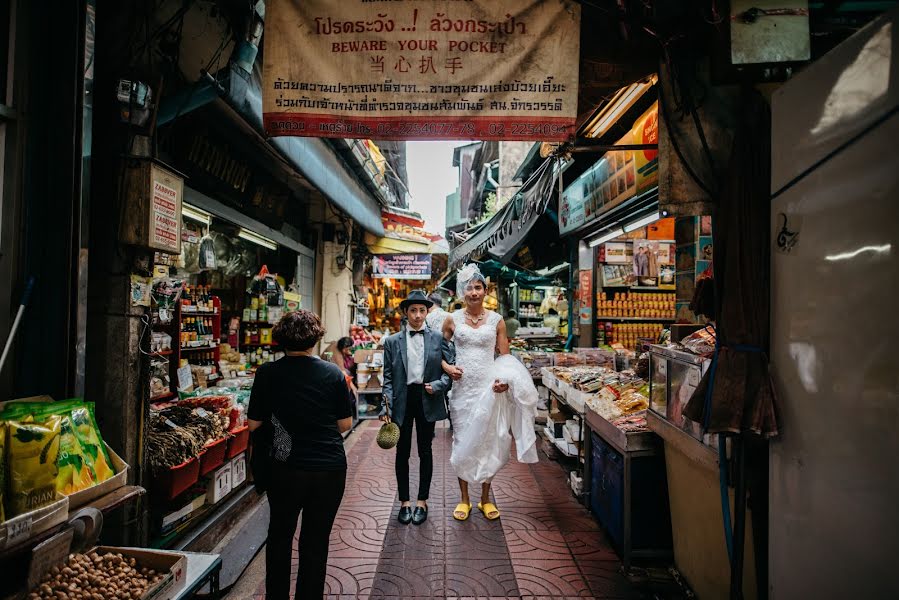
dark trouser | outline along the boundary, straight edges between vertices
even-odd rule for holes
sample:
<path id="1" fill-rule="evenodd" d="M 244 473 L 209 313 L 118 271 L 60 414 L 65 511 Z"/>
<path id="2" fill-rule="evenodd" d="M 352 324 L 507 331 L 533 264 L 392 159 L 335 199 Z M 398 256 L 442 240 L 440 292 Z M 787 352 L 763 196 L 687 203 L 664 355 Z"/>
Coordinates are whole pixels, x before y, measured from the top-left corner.
<path id="1" fill-rule="evenodd" d="M 270 509 L 270 519 L 266 552 L 266 597 L 270 600 L 287 600 L 289 596 L 292 556 L 292 543 L 301 511 L 303 517 L 299 540 L 299 564 L 295 595 L 297 599 L 310 600 L 322 598 L 324 590 L 330 533 L 344 492 L 347 471 L 301 471 L 276 463 L 272 470 L 272 476 L 267 493 Z"/>
<path id="2" fill-rule="evenodd" d="M 423 406 L 424 386 L 420 384 L 413 384 L 408 387 L 404 421 L 401 426 L 401 433 L 397 448 L 395 468 L 398 485 L 398 491 L 400 502 L 406 502 L 410 500 L 409 482 L 409 460 L 411 452 L 413 425 L 416 433 L 418 454 L 420 461 L 420 473 L 418 499 L 424 501 L 428 500 L 433 470 L 432 442 L 435 430 L 435 423 L 427 421 L 424 415 Z"/>

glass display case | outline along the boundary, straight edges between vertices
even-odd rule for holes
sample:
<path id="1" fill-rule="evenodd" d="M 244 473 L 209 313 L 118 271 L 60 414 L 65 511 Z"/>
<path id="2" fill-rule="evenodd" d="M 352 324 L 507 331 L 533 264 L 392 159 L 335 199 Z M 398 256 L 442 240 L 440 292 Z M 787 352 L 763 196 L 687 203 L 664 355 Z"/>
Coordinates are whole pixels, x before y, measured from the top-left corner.
<path id="1" fill-rule="evenodd" d="M 702 434 L 701 425 L 685 417 L 683 411 L 699 384 L 710 364 L 711 360 L 685 351 L 654 344 L 650 351 L 650 410 L 676 427 L 687 433 L 692 437 L 708 445 L 715 442 L 711 436 Z"/>

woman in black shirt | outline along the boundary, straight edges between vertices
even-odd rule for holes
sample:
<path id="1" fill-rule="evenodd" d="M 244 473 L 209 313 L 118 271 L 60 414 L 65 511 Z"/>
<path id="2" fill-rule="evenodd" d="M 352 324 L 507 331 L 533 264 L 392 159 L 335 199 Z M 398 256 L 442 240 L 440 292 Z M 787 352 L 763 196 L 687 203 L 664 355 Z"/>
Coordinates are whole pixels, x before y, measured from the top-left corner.
<path id="1" fill-rule="evenodd" d="M 322 598 L 324 587 L 330 534 L 344 491 L 347 466 L 342 434 L 352 426 L 352 400 L 344 375 L 337 366 L 314 355 L 313 349 L 325 333 L 319 317 L 310 311 L 302 310 L 285 315 L 274 328 L 273 339 L 286 353 L 285 357 L 273 363 L 264 364 L 257 370 L 248 411 L 250 431 L 254 431 L 264 425 L 271 434 L 271 470 L 266 490 L 271 512 L 266 553 L 266 598 L 277 600 L 289 598 L 292 542 L 300 513 L 304 517 L 299 539 L 299 569 L 295 595 L 299 599 Z"/>

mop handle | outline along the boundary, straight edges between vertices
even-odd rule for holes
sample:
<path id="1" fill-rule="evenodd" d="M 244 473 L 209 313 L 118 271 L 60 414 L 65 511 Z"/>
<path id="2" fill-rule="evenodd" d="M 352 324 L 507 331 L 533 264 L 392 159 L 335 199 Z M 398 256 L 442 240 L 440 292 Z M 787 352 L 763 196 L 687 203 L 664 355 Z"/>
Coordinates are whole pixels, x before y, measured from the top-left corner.
<path id="1" fill-rule="evenodd" d="M 2 354 L 0 357 L 0 371 L 1 373 L 7 357 L 17 330 L 20 323 L 34 287 L 35 279 L 32 275 L 28 281 L 25 288 L 20 305 L 13 323 Z"/>

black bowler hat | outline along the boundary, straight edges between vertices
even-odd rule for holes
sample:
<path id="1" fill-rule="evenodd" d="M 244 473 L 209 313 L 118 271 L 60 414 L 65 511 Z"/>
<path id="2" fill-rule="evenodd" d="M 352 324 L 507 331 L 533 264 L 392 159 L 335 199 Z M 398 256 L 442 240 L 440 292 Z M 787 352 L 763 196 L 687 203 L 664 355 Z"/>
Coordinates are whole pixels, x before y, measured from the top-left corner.
<path id="1" fill-rule="evenodd" d="M 405 300 L 400 303 L 400 308 L 403 313 L 410 305 L 417 304 L 421 304 L 429 308 L 433 306 L 433 302 L 420 290 L 413 290 Z"/>

